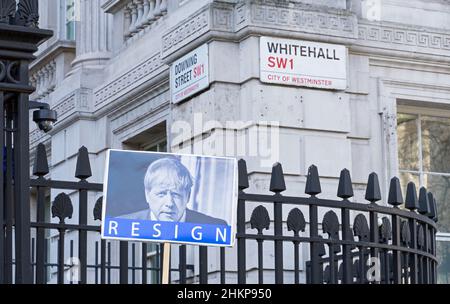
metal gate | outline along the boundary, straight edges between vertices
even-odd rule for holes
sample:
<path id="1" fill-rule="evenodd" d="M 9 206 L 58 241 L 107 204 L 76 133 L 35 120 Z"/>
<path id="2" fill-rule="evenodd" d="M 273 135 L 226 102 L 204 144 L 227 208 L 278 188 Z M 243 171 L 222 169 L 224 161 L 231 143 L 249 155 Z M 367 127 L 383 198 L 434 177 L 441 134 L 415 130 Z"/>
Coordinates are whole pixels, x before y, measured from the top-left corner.
<path id="1" fill-rule="evenodd" d="M 392 207 L 382 206 L 377 203 L 381 198 L 377 175 L 373 172 L 369 177 L 365 198 L 369 203 L 355 203 L 348 200 L 354 196 L 349 170 L 342 170 L 337 191 L 338 200 L 319 199 L 321 188 L 317 167 L 309 167 L 305 189 L 306 197 L 294 197 L 281 195 L 286 188 L 282 168 L 278 163 L 274 165 L 270 182 L 270 194 L 264 195 L 247 193 L 248 183 L 245 161 L 239 160 L 239 196 L 237 220 L 237 261 L 230 261 L 229 249 L 220 248 L 220 263 L 218 273 L 220 283 L 246 283 L 249 273 L 255 272 L 258 283 L 381 283 L 436 283 L 437 264 L 436 253 L 436 202 L 432 194 L 421 188 L 418 196 L 413 182 L 408 184 L 405 202 L 403 200 L 399 181 L 396 177 L 391 180 L 388 202 Z M 88 182 L 91 172 L 87 148 L 82 147 L 79 152 L 74 176 L 79 180 L 74 182 L 53 180 L 44 178 L 49 172 L 44 144 L 40 144 L 37 149 L 33 173 L 36 178 L 30 180 L 30 185 L 36 195 L 36 220 L 31 222 L 31 258 L 29 262 L 32 268 L 30 281 L 37 283 L 47 283 L 49 270 L 56 269 L 56 283 L 110 283 L 115 276 L 118 283 L 160 283 L 160 262 L 149 268 L 147 259 L 148 244 L 143 244 L 138 251 L 136 243 L 100 240 L 101 199 L 102 184 Z M 198 262 L 190 265 L 186 263 L 186 245 L 178 247 L 178 265 L 172 265 L 171 274 L 177 273 L 176 283 L 198 282 L 207 284 L 211 275 L 208 271 L 208 247 L 198 246 Z M 3 275 L 5 283 L 14 282 L 13 270 L 15 266 L 10 239 L 12 231 L 8 218 L 3 228 L 7 231 Z M 49 261 L 46 231 L 56 231 L 57 245 L 51 253 L 58 258 L 54 262 Z M 45 210 L 49 205 L 46 195 L 57 188 L 60 192 L 51 203 L 51 213 L 59 222 L 49 222 L 45 220 Z M 257 267 L 252 269 L 246 266 L 247 251 L 256 252 Z M 287 247 L 292 251 L 294 268 L 286 267 L 285 251 Z M 74 266 L 80 272 L 77 281 L 68 281 L 67 275 Z M 116 242 L 119 252 L 117 262 L 111 260 L 111 246 Z M 77 249 L 66 238 L 69 231 L 77 236 Z M 88 244 L 87 233 L 96 233 L 98 237 L 93 246 Z M 264 253 L 264 249 L 273 252 L 273 268 L 264 264 L 272 264 Z M 162 246 L 156 246 L 157 260 L 162 257 Z M 88 196 L 92 192 L 99 197 L 89 203 Z M 70 223 L 66 222 L 74 215 L 74 208 L 79 215 Z M 237 272 L 230 271 L 232 263 L 237 263 Z M 87 271 L 95 272 L 88 280 Z M 72 202 L 71 197 L 78 197 L 77 203 Z M 92 226 L 87 223 L 94 220 L 98 223 Z M 88 264 L 88 255 L 94 256 Z M 227 282 L 227 276 L 235 277 Z M 192 271 L 197 266 L 198 274 Z M 371 276 L 371 271 L 380 274 Z M 75 256 L 77 264 L 72 263 Z M 94 207 L 88 210 L 88 204 Z M 156 280 L 149 280 L 152 275 Z"/>

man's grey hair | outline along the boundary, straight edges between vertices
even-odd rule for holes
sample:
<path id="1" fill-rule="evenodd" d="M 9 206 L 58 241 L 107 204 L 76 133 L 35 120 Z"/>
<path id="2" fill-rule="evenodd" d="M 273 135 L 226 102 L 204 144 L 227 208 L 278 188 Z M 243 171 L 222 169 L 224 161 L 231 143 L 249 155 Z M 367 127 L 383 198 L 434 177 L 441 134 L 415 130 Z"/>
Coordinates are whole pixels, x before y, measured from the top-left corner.
<path id="1" fill-rule="evenodd" d="M 146 172 L 144 180 L 144 185 L 147 190 L 151 190 L 152 186 L 156 184 L 174 184 L 178 187 L 182 189 L 189 195 L 193 184 L 193 179 L 189 171 L 181 162 L 181 161 L 175 158 L 163 158 L 155 161 L 150 164 Z"/>

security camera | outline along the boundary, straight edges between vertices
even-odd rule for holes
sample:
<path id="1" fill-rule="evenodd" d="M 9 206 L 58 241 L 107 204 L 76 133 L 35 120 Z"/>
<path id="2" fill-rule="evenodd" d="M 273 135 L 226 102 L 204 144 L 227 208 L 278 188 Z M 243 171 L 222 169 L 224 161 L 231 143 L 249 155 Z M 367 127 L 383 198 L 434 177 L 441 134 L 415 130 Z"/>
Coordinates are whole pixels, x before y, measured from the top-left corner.
<path id="1" fill-rule="evenodd" d="M 39 129 L 45 132 L 46 133 L 53 129 L 53 125 L 57 120 L 57 115 L 56 111 L 43 108 L 45 109 L 40 109 L 33 112 L 33 121 L 38 125 Z"/>

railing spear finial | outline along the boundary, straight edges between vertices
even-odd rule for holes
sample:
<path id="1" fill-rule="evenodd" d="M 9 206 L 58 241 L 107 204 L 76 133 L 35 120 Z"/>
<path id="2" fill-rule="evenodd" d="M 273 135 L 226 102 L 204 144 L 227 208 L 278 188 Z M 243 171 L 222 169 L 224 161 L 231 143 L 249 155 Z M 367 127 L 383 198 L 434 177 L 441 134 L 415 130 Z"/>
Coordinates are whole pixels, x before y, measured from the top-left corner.
<path id="1" fill-rule="evenodd" d="M 377 201 L 381 200 L 381 193 L 377 174 L 373 171 L 369 176 L 366 191 L 365 198 L 366 200 L 372 202 L 370 203 L 374 203 Z"/>
<path id="2" fill-rule="evenodd" d="M 243 190 L 249 188 L 248 176 L 246 162 L 244 159 L 240 159 L 238 162 L 238 186 L 239 190 Z"/>
<path id="3" fill-rule="evenodd" d="M 308 170 L 307 181 L 306 180 L 305 193 L 314 196 L 321 193 L 321 188 L 319 176 L 317 167 L 315 165 L 311 165 Z"/>
<path id="4" fill-rule="evenodd" d="M 429 212 L 425 215 L 427 216 L 431 219 L 433 219 L 435 216 L 435 214 L 433 214 L 434 204 L 434 197 L 432 193 L 430 192 L 427 193 L 428 199 L 428 206 Z"/>
<path id="5" fill-rule="evenodd" d="M 415 184 L 413 182 L 409 182 L 407 186 L 407 190 L 406 194 L 405 205 L 406 208 L 412 211 L 417 210 L 419 207 L 417 195 L 416 188 Z"/>
<path id="6" fill-rule="evenodd" d="M 38 176 L 44 176 L 49 173 L 48 161 L 47 158 L 45 146 L 44 144 L 40 143 L 37 147 L 36 152 L 36 156 L 34 165 L 33 170 L 33 175 Z"/>
<path id="7" fill-rule="evenodd" d="M 87 148 L 83 145 L 79 150 L 77 159 L 75 177 L 76 177 L 83 180 L 88 178 L 92 176 L 88 152 Z"/>
<path id="8" fill-rule="evenodd" d="M 427 191 L 425 187 L 421 187 L 419 193 L 419 210 L 418 208 L 419 213 L 425 215 L 429 214 L 430 210 L 429 209 L 429 205 Z"/>
<path id="9" fill-rule="evenodd" d="M 355 195 L 354 194 L 352 186 L 352 182 L 349 170 L 345 169 L 343 169 L 340 174 L 338 189 L 337 196 L 343 199 L 347 199 L 352 197 Z"/>
<path id="10" fill-rule="evenodd" d="M 391 180 L 390 184 L 388 200 L 388 204 L 389 204 L 397 208 L 398 206 L 403 204 L 403 197 L 399 179 L 397 177 L 393 177 Z"/>
<path id="11" fill-rule="evenodd" d="M 273 192 L 278 193 L 282 192 L 286 190 L 285 180 L 284 179 L 284 175 L 281 164 L 277 162 L 273 165 L 272 170 L 270 184 L 270 191 Z"/>
<path id="12" fill-rule="evenodd" d="M 434 197 L 433 202 L 433 210 L 434 214 L 433 221 L 438 222 L 438 212 L 436 200 Z"/>

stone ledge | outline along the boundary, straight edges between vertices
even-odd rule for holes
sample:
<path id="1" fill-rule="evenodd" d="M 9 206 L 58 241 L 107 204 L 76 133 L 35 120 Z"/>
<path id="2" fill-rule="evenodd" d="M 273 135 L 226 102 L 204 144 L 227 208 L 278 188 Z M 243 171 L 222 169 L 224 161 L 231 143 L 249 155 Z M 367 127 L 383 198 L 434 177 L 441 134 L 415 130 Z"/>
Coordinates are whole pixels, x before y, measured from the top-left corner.
<path id="1" fill-rule="evenodd" d="M 130 1 L 122 0 L 105 0 L 101 7 L 105 12 L 105 13 L 109 13 L 113 14 L 117 12 L 129 2 Z"/>
<path id="2" fill-rule="evenodd" d="M 56 57 L 60 54 L 65 52 L 69 52 L 75 54 L 76 45 L 75 41 L 65 40 L 57 40 L 51 45 L 42 52 L 38 56 L 30 65 L 30 71 L 37 69 L 48 63 L 48 62 Z"/>

